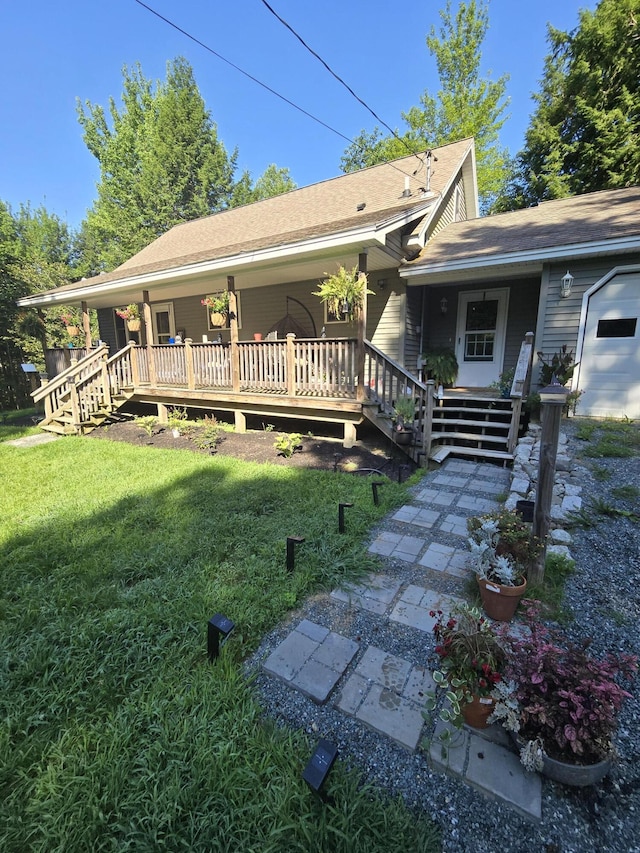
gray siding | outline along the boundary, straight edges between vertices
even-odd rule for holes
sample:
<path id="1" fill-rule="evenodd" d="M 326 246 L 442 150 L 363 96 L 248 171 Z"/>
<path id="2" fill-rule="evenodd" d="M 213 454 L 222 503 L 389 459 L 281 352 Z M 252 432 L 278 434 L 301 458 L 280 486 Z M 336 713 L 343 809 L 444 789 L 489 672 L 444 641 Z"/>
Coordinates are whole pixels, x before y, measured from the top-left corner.
<path id="1" fill-rule="evenodd" d="M 387 278 L 387 284 L 384 290 L 378 291 L 376 296 L 368 296 L 367 331 L 367 336 L 375 346 L 380 349 L 391 358 L 402 364 L 404 363 L 406 301 L 406 286 L 398 277 L 396 269 L 373 273 L 370 279 L 370 289 L 377 291 L 376 281 L 380 278 Z"/>
<path id="2" fill-rule="evenodd" d="M 448 225 L 456 221 L 456 188 L 459 188 L 460 194 L 458 216 L 458 221 L 463 220 L 467 218 L 466 207 L 466 201 L 464 193 L 464 185 L 460 175 L 450 189 L 444 201 L 441 214 L 435 222 L 431 225 L 427 236 L 427 240 L 434 236 Z"/>
<path id="3" fill-rule="evenodd" d="M 548 286 L 540 311 L 542 321 L 536 340 L 536 350 L 540 350 L 546 355 L 552 355 L 565 344 L 571 349 L 575 351 L 578 341 L 579 327 L 583 296 L 586 291 L 613 269 L 618 266 L 640 263 L 640 254 L 629 256 L 610 256 L 578 262 L 564 262 L 560 265 L 551 265 L 547 268 Z M 571 295 L 566 298 L 560 297 L 560 281 L 568 269 L 574 277 Z"/>
<path id="4" fill-rule="evenodd" d="M 482 286 L 487 288 L 510 286 L 510 292 L 503 369 L 509 369 L 515 366 L 523 339 L 527 331 L 535 331 L 540 282 L 537 278 L 519 280 L 511 283 L 502 280 L 491 284 L 484 281 Z M 455 349 L 457 321 L 456 310 L 459 292 L 478 289 L 477 285 L 455 286 L 426 288 L 425 301 L 423 314 L 424 338 L 423 349 L 448 348 Z M 444 296 L 448 301 L 448 311 L 444 316 L 440 309 L 440 301 Z"/>

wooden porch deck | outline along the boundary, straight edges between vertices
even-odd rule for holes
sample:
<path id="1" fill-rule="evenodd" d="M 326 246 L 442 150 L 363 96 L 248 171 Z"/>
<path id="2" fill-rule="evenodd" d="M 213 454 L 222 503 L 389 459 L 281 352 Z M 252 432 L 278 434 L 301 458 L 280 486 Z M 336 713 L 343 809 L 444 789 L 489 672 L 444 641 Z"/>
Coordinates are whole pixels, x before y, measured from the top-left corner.
<path id="1" fill-rule="evenodd" d="M 468 456 L 475 447 L 476 455 L 511 460 L 516 438 L 524 378 L 519 374 L 520 391 L 514 386 L 511 400 L 503 400 L 465 389 L 449 389 L 442 401 L 435 396 L 433 382 L 423 383 L 365 339 L 297 339 L 290 337 L 283 341 L 233 341 L 229 344 L 194 343 L 188 339 L 181 345 L 151 345 L 144 347 L 130 344 L 111 357 L 105 345 L 91 351 L 33 394 L 34 402 L 44 401 L 45 413 L 43 428 L 62 433 L 83 433 L 105 420 L 128 399 L 157 405 L 161 421 L 166 419 L 168 406 L 185 406 L 232 412 L 238 432 L 246 429 L 246 415 L 278 416 L 343 424 L 345 447 L 353 445 L 356 425 L 366 418 L 391 439 L 395 439 L 392 420 L 395 401 L 409 397 L 415 405 L 412 445 L 402 449 L 416 461 L 429 459 L 434 441 L 449 445 L 452 453 L 458 444 Z M 529 348 L 519 362 L 528 370 L 531 343 L 524 342 Z"/>

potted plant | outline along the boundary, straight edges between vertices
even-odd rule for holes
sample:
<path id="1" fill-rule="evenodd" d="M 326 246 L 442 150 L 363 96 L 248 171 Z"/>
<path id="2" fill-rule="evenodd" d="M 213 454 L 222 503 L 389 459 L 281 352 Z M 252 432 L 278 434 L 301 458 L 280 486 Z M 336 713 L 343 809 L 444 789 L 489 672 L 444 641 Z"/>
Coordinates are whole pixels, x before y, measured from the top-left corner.
<path id="1" fill-rule="evenodd" d="M 617 718 L 624 699 L 631 695 L 619 685 L 619 677 L 631 678 L 637 670 L 637 659 L 632 656 L 607 654 L 601 658 L 589 653 L 589 643 L 567 643 L 557 630 L 553 630 L 539 620 L 539 604 L 531 602 L 527 611 L 527 633 L 505 638 L 507 657 L 503 681 L 496 685 L 494 696 L 496 703 L 490 722 L 498 721 L 517 738 L 521 760 L 526 769 L 541 771 L 549 777 L 566 784 L 581 786 L 597 783 L 608 772 L 614 752 L 613 738 L 617 725 Z"/>
<path id="2" fill-rule="evenodd" d="M 174 438 L 180 437 L 181 431 L 186 423 L 187 421 L 187 411 L 185 407 L 181 408 L 173 407 L 168 414 L 168 426 L 171 430 Z"/>
<path id="3" fill-rule="evenodd" d="M 467 522 L 470 535 L 468 540 L 484 609 L 489 617 L 498 621 L 509 621 L 513 616 L 526 589 L 526 575 L 529 566 L 538 553 L 540 543 L 532 537 L 528 526 L 515 512 L 501 510 L 495 513 L 471 518 Z"/>
<path id="4" fill-rule="evenodd" d="M 140 331 L 141 323 L 140 313 L 138 305 L 135 303 L 131 303 L 124 308 L 116 309 L 116 314 L 126 321 L 129 331 L 136 332 Z"/>
<path id="5" fill-rule="evenodd" d="M 414 423 L 416 412 L 416 405 L 413 396 L 403 396 L 396 401 L 393 412 L 394 430 L 394 436 L 398 445 L 409 445 L 413 439 L 414 431 Z"/>
<path id="6" fill-rule="evenodd" d="M 511 394 L 511 390 L 515 374 L 515 367 L 508 370 L 503 370 L 497 381 L 490 384 L 490 388 L 497 391 L 501 398 L 508 399 Z"/>
<path id="7" fill-rule="evenodd" d="M 437 348 L 425 352 L 422 356 L 422 360 L 423 370 L 427 379 L 433 379 L 437 388 L 454 385 L 457 378 L 459 368 L 455 352 L 449 348 Z"/>
<path id="8" fill-rule="evenodd" d="M 201 300 L 201 304 L 205 306 L 209 309 L 210 315 L 211 326 L 215 328 L 224 327 L 226 322 L 229 311 L 229 291 L 222 291 L 207 296 Z"/>
<path id="9" fill-rule="evenodd" d="M 359 272 L 357 266 L 349 270 L 341 265 L 336 273 L 332 275 L 325 273 L 326 278 L 320 284 L 318 290 L 312 293 L 317 296 L 325 303 L 328 317 L 343 318 L 351 322 L 358 317 L 362 309 L 365 294 L 376 295 L 367 288 L 367 275 Z"/>
<path id="10" fill-rule="evenodd" d="M 436 689 L 429 699 L 427 706 L 432 711 L 438 700 L 438 693 L 443 693 L 449 704 L 440 711 L 440 719 L 458 727 L 464 722 L 476 728 L 485 728 L 494 706 L 492 691 L 502 679 L 502 671 L 506 658 L 504 646 L 489 622 L 477 608 L 462 604 L 451 611 L 450 616 L 440 611 L 431 611 L 430 615 L 437 618 L 433 630 L 436 641 L 435 652 L 439 660 L 439 668 L 432 673 Z"/>

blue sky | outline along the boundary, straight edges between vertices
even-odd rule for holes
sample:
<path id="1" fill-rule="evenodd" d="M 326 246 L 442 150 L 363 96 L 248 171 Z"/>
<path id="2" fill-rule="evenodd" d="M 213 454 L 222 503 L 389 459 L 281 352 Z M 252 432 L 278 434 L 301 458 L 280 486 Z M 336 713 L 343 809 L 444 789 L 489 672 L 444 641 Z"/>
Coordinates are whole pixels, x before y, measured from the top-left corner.
<path id="1" fill-rule="evenodd" d="M 289 169 L 298 186 L 330 178 L 340 173 L 340 159 L 347 143 L 252 83 L 131 0 L 62 0 L 24 0 L 1 5 L 0 23 L 0 198 L 16 209 L 21 203 L 42 204 L 76 228 L 95 199 L 99 165 L 85 147 L 76 113 L 76 97 L 106 106 L 110 96 L 120 99 L 123 66 L 140 62 L 146 78 L 164 79 L 167 61 L 182 55 L 192 64 L 198 85 L 227 149 L 239 148 L 238 166 L 257 178 L 271 162 Z M 447 0 L 425 0 L 412 4 L 375 0 L 269 0 L 271 4 L 386 123 L 401 127 L 400 113 L 416 103 L 425 88 L 435 95 L 439 82 L 435 65 L 424 40 Z M 372 116 L 345 91 L 269 12 L 259 0 L 225 0 L 148 0 L 148 5 L 349 138 L 376 124 Z M 546 24 L 569 30 L 577 26 L 580 8 L 595 8 L 596 0 L 489 0 L 490 29 L 483 46 L 483 73 L 509 74 L 510 116 L 501 133 L 501 143 L 514 154 L 521 148 L 547 52 Z"/>

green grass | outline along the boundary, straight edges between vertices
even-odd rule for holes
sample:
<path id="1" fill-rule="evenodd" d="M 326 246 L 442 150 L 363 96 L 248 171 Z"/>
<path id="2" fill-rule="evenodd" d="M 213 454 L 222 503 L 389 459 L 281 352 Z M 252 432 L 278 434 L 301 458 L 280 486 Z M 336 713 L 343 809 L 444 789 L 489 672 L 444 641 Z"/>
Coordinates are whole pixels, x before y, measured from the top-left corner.
<path id="1" fill-rule="evenodd" d="M 579 425 L 576 433 L 577 437 L 588 443 L 583 452 L 585 456 L 593 458 L 627 458 L 637 455 L 640 451 L 640 425 L 628 420 L 605 420 L 594 422 L 584 422 Z"/>
<path id="2" fill-rule="evenodd" d="M 313 744 L 301 733 L 277 729 L 262 718 L 241 663 L 288 610 L 316 589 L 329 588 L 375 566 L 361 544 L 371 524 L 404 499 L 405 487 L 389 482 L 376 509 L 368 480 L 340 474 L 241 463 L 233 459 L 70 438 L 27 450 L 0 445 L 3 501 L 0 529 L 3 575 L 0 604 L 0 845 L 2 853 L 68 851 L 320 851 L 431 851 L 439 848 L 433 824 L 366 787 L 338 761 L 327 784 L 336 806 L 321 806 L 300 779 Z M 218 610 L 232 618 L 237 626 L 215 667 L 206 661 L 206 622 Z M 285 572 L 285 536 L 298 534 L 306 539 L 296 550 L 296 572 Z M 346 535 L 337 534 L 337 502 L 353 502 Z"/>
<path id="3" fill-rule="evenodd" d="M 40 432 L 39 428 L 34 425 L 25 426 L 16 424 L 15 421 L 20 419 L 36 417 L 37 415 L 35 408 L 11 411 L 4 411 L 0 412 L 0 443 L 3 442 L 17 439 Z"/>

